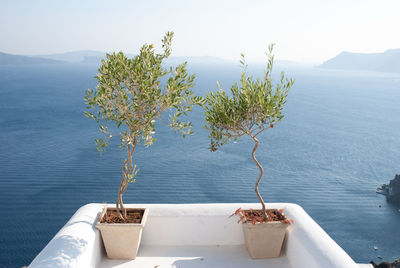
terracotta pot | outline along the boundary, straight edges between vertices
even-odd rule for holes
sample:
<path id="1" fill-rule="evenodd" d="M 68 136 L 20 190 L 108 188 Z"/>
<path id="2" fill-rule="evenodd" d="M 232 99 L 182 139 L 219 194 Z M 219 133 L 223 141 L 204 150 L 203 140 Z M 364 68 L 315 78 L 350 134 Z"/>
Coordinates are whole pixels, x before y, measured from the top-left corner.
<path id="1" fill-rule="evenodd" d="M 100 230 L 101 234 L 107 254 L 108 258 L 115 259 L 135 259 L 137 255 L 138 249 L 141 241 L 142 231 L 147 219 L 148 209 L 142 208 L 127 208 L 127 212 L 134 210 L 143 210 L 143 215 L 140 223 L 101 223 L 98 221 L 95 226 Z M 109 209 L 116 209 L 114 208 L 106 208 Z"/>
<path id="2" fill-rule="evenodd" d="M 242 223 L 245 240 L 247 249 L 250 255 L 253 259 L 268 258 L 275 258 L 280 256 L 283 243 L 285 238 L 286 230 L 290 223 L 284 223 L 277 221 L 272 222 L 251 224 L 253 223 Z"/>

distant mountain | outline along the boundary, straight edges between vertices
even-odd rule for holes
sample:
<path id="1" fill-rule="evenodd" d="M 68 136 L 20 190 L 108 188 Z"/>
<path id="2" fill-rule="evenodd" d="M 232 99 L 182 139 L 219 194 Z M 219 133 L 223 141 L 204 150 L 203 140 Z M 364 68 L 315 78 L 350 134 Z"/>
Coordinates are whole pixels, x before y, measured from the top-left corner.
<path id="1" fill-rule="evenodd" d="M 186 61 L 189 63 L 200 64 L 216 64 L 229 63 L 234 61 L 232 61 L 216 57 L 208 56 L 174 56 L 176 57 L 171 57 L 167 59 L 167 63 L 169 64 L 176 65 L 182 63 Z"/>
<path id="2" fill-rule="evenodd" d="M 87 50 L 82 50 L 80 51 L 75 51 L 63 53 L 55 54 L 35 55 L 35 58 L 36 57 L 59 60 L 65 61 L 71 63 L 100 63 L 102 59 L 106 56 L 106 52 Z M 125 53 L 126 56 L 130 58 L 134 56 L 133 54 Z"/>
<path id="3" fill-rule="evenodd" d="M 182 63 L 186 61 L 190 64 L 215 64 L 228 63 L 232 61 L 230 61 L 215 57 L 201 56 L 180 56 L 176 57 L 171 57 L 166 60 L 166 64 L 169 66 L 175 66 Z M 84 56 L 83 61 L 82 59 L 81 63 L 96 63 L 100 64 L 102 59 L 105 57 L 106 53 L 105 53 L 101 56 Z M 129 58 L 131 58 L 135 56 L 136 55 L 130 54 L 124 54 Z"/>
<path id="4" fill-rule="evenodd" d="M 106 57 L 106 52 L 87 50 L 80 51 L 76 51 L 56 54 L 34 55 L 14 55 L 2 53 L 0 51 L 0 64 L 15 63 L 73 63 L 96 64 L 100 64 L 102 59 Z M 176 57 L 171 57 L 166 60 L 166 66 L 175 66 L 186 61 L 187 61 L 189 65 L 193 64 L 198 65 L 204 65 L 235 64 L 239 64 L 239 60 L 230 60 L 209 56 L 174 56 Z M 277 65 L 299 65 L 299 63 L 288 61 L 280 61 L 276 61 Z M 134 54 L 126 53 L 125 54 L 129 59 L 135 56 Z M 255 64 L 261 64 L 261 62 L 255 62 Z"/>
<path id="5" fill-rule="evenodd" d="M 106 52 L 86 50 L 76 51 L 56 54 L 34 55 L 15 55 L 3 53 L 0 52 L 0 64 L 13 63 L 81 63 L 96 64 L 100 64 L 102 59 L 106 57 Z M 180 56 L 176 57 L 171 57 L 167 59 L 167 65 L 176 65 L 186 61 L 190 63 L 199 64 L 209 64 L 228 63 L 232 61 L 230 61 L 215 57 L 203 56 Z M 135 56 L 134 54 L 126 53 L 125 54 L 129 59 Z"/>
<path id="6" fill-rule="evenodd" d="M 71 63 L 79 63 L 85 61 L 85 57 L 89 57 L 91 58 L 95 57 L 100 59 L 104 57 L 106 53 L 104 52 L 87 50 L 83 50 L 81 51 L 76 51 L 63 53 L 55 54 L 35 55 L 35 57 L 43 58 L 48 59 L 59 60 Z"/>
<path id="7" fill-rule="evenodd" d="M 166 60 L 166 64 L 170 66 L 175 66 L 182 63 L 186 61 L 190 64 L 216 64 L 227 63 L 232 62 L 232 61 L 221 59 L 221 58 L 205 56 L 179 56 L 175 57 L 171 57 Z M 82 59 L 81 63 L 96 63 L 100 64 L 102 59 L 105 57 L 106 53 L 105 53 L 101 56 L 84 56 L 83 61 Z M 124 54 L 129 58 L 131 58 L 135 56 L 134 54 Z"/>
<path id="8" fill-rule="evenodd" d="M 84 56 L 84 58 L 81 62 L 80 60 L 80 63 L 97 64 L 100 64 L 102 59 L 105 57 L 94 56 Z M 105 56 L 105 54 L 103 55 Z"/>
<path id="9" fill-rule="evenodd" d="M 382 53 L 357 53 L 343 52 L 331 59 L 322 63 L 319 67 L 323 68 L 336 69 L 352 69 L 365 70 L 385 72 L 400 72 L 400 49 L 392 49 L 386 51 Z"/>
<path id="10" fill-rule="evenodd" d="M 25 56 L 9 54 L 0 52 L 0 65 L 11 64 L 54 64 L 65 63 L 65 62 L 57 60 L 51 59 L 46 59 L 37 57 Z"/>

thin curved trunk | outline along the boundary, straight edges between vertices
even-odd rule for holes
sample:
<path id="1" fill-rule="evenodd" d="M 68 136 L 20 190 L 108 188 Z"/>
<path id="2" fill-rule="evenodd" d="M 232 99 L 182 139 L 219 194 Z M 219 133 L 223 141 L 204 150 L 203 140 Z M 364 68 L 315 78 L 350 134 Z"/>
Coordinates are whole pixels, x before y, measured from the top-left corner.
<path id="1" fill-rule="evenodd" d="M 116 206 L 119 217 L 125 221 L 127 216 L 127 213 L 125 208 L 124 208 L 122 196 L 127 189 L 128 185 L 128 176 L 130 173 L 133 167 L 133 160 L 132 162 L 133 154 L 137 144 L 137 139 L 135 135 L 134 137 L 134 141 L 132 145 L 132 149 L 130 144 L 127 144 L 128 159 L 125 160 L 122 168 L 123 178 L 121 181 L 118 192 L 118 199 L 116 203 Z M 129 167 L 127 168 L 128 163 L 129 163 Z"/>
<path id="2" fill-rule="evenodd" d="M 259 143 L 258 139 L 256 137 L 252 136 L 249 136 L 254 140 L 255 144 L 255 145 L 252 151 L 252 158 L 253 160 L 256 164 L 260 171 L 258 179 L 255 185 L 255 191 L 260 202 L 262 206 L 263 214 L 265 219 L 268 219 L 268 217 L 266 213 L 266 209 L 265 204 L 259 192 L 258 187 L 258 186 L 263 175 L 263 169 L 262 167 L 255 157 L 255 152 L 258 147 Z"/>

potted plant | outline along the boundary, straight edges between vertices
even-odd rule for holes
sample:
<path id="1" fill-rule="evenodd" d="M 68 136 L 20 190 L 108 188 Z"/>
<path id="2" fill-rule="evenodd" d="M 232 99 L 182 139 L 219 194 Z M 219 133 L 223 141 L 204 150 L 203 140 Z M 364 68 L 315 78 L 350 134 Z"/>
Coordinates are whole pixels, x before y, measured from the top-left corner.
<path id="1" fill-rule="evenodd" d="M 218 91 L 208 93 L 206 97 L 207 103 L 205 110 L 206 121 L 211 141 L 210 150 L 215 151 L 231 139 L 237 139 L 246 135 L 254 141 L 254 146 L 251 155 L 259 170 L 259 175 L 255 185 L 255 192 L 262 206 L 262 210 L 245 210 L 239 209 L 234 213 L 240 216 L 239 220 L 242 224 L 247 248 L 252 258 L 279 257 L 285 235 L 286 229 L 290 222 L 279 209 L 266 209 L 265 204 L 258 190 L 258 186 L 263 175 L 263 168 L 254 156 L 259 144 L 258 135 L 266 130 L 274 127 L 283 117 L 282 111 L 289 91 L 295 80 L 286 78 L 282 71 L 280 82 L 274 86 L 272 78 L 272 71 L 274 58 L 273 53 L 273 45 L 270 45 L 267 54 L 268 59 L 267 66 L 263 79 L 253 79 L 253 76 L 247 74 L 247 67 L 243 53 L 240 62 L 243 69 L 241 73 L 240 86 L 236 83 L 232 86 L 230 96 L 223 91 L 218 83 Z"/>
<path id="2" fill-rule="evenodd" d="M 142 229 L 146 221 L 147 209 L 143 208 L 125 208 L 123 202 L 123 196 L 130 182 L 135 182 L 138 169 L 133 162 L 133 155 L 138 144 L 142 142 L 146 146 L 152 145 L 155 140 L 155 119 L 160 121 L 185 135 L 192 134 L 191 122 L 183 122 L 180 118 L 192 109 L 193 105 L 201 105 L 206 101 L 202 98 L 195 96 L 191 89 L 194 85 L 195 75 L 188 75 L 186 68 L 186 62 L 179 65 L 175 68 L 166 69 L 163 65 L 163 60 L 167 59 L 171 53 L 172 32 L 167 32 L 162 41 L 163 54 L 156 54 L 152 45 L 142 45 L 139 54 L 129 60 L 122 52 L 105 55 L 96 77 L 98 84 L 95 90 L 87 89 L 85 98 L 89 111 L 84 112 L 86 116 L 97 121 L 100 131 L 104 134 L 105 138 L 95 140 L 98 150 L 102 153 L 116 130 L 120 139 L 120 146 L 127 150 L 127 159 L 123 162 L 122 171 L 122 179 L 119 186 L 117 199 L 115 208 L 107 207 L 100 216 L 96 226 L 101 232 L 105 247 L 109 258 L 135 259 L 141 238 Z M 160 116 L 166 111 L 173 113 L 168 123 L 164 121 Z M 165 86 L 160 86 L 163 78 Z"/>

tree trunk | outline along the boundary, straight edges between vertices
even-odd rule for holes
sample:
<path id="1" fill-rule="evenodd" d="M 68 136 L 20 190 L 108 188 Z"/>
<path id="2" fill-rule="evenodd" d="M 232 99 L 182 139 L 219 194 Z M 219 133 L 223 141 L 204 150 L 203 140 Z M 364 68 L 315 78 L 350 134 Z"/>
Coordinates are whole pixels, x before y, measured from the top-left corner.
<path id="1" fill-rule="evenodd" d="M 130 173 L 133 167 L 133 160 L 132 162 L 133 154 L 137 144 L 137 140 L 136 136 L 134 136 L 134 140 L 132 145 L 132 149 L 130 144 L 127 144 L 128 159 L 125 160 L 122 168 L 123 178 L 121 181 L 118 192 L 118 199 L 116 203 L 116 207 L 119 217 L 125 221 L 127 216 L 126 209 L 124 208 L 122 196 L 127 189 L 128 185 L 128 176 Z M 129 162 L 129 167 L 127 167 L 127 166 Z"/>
<path id="2" fill-rule="evenodd" d="M 259 143 L 258 139 L 256 137 L 250 136 L 254 141 L 255 143 L 255 145 L 252 151 L 252 158 L 253 160 L 256 164 L 260 171 L 258 179 L 255 185 L 255 191 L 260 202 L 261 203 L 264 217 L 265 220 L 269 218 L 268 217 L 266 213 L 266 209 L 265 204 L 259 192 L 258 187 L 258 186 L 263 175 L 263 169 L 262 167 L 255 157 L 255 152 L 258 147 Z"/>

